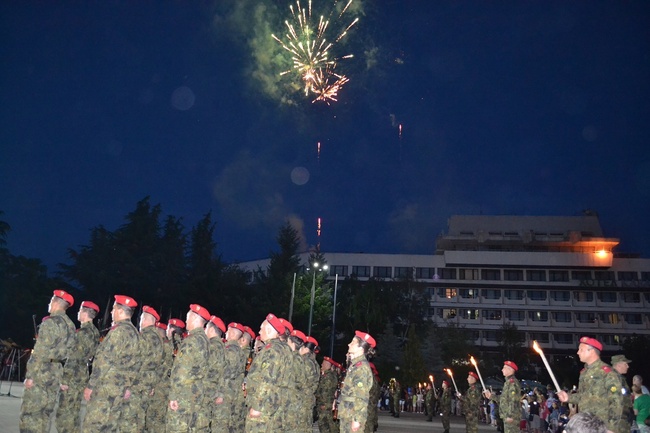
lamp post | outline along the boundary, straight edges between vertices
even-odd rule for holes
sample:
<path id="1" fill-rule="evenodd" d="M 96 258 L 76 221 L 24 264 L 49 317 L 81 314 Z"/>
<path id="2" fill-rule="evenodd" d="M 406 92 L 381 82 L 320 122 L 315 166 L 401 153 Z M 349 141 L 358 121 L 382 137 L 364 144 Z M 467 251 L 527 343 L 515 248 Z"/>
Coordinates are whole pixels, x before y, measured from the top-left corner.
<path id="1" fill-rule="evenodd" d="M 333 358 L 333 354 L 335 335 L 336 312 L 337 294 L 338 278 L 338 274 L 335 274 L 335 285 L 333 299 L 333 303 L 332 326 L 331 332 L 330 351 L 330 358 Z"/>
<path id="2" fill-rule="evenodd" d="M 329 266 L 325 265 L 319 267 L 319 263 L 315 262 L 312 264 L 313 270 L 313 277 L 311 290 L 310 309 L 309 319 L 308 326 L 308 331 L 307 335 L 311 336 L 311 331 L 313 314 L 315 295 L 315 282 L 316 272 L 322 270 L 327 270 Z"/>

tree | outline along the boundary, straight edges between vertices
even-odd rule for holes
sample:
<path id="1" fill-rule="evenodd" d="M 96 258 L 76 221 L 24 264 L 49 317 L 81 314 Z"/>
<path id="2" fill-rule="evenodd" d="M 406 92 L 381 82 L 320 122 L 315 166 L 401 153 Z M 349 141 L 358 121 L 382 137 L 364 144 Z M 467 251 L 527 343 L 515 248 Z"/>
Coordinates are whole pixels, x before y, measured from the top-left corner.
<path id="1" fill-rule="evenodd" d="M 511 322 L 505 322 L 500 328 L 498 334 L 498 343 L 506 359 L 518 361 L 521 353 L 521 349 L 525 340 L 525 336 L 520 332 L 515 324 Z"/>
<path id="2" fill-rule="evenodd" d="M 421 382 L 428 382 L 428 376 L 421 350 L 420 340 L 416 331 L 416 324 L 411 324 L 407 334 L 407 339 L 404 347 L 403 378 L 406 384 L 414 385 Z"/>

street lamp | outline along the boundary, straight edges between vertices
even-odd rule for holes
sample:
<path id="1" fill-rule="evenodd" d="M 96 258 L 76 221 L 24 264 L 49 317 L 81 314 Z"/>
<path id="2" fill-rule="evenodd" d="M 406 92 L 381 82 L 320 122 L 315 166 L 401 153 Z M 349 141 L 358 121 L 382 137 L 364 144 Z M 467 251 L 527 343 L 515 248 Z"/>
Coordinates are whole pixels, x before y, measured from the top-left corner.
<path id="1" fill-rule="evenodd" d="M 321 268 L 317 262 L 312 263 L 313 271 L 313 277 L 311 290 L 310 309 L 309 319 L 308 326 L 308 331 L 307 335 L 310 336 L 311 332 L 313 314 L 315 295 L 315 279 L 317 271 L 326 270 L 329 268 L 325 263 Z"/>

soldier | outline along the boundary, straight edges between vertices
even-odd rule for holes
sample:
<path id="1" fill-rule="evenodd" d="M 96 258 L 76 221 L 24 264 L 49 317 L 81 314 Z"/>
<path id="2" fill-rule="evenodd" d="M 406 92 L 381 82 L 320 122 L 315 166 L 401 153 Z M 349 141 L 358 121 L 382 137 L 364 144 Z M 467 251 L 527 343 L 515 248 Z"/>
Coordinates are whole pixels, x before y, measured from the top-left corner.
<path id="1" fill-rule="evenodd" d="M 321 363 L 320 378 L 316 393 L 316 406 L 318 414 L 318 424 L 320 433 L 331 433 L 335 430 L 333 424 L 335 424 L 332 414 L 332 404 L 338 383 L 338 377 L 334 368 L 334 361 L 330 358 L 326 356 Z"/>
<path id="2" fill-rule="evenodd" d="M 94 433 L 102 431 L 118 431 L 127 402 L 131 395 L 131 388 L 140 365 L 140 358 L 138 352 L 139 335 L 137 330 L 130 320 L 138 303 L 128 296 L 120 295 L 115 295 L 115 300 L 111 311 L 113 326 L 98 347 L 88 384 L 84 391 L 84 398 L 87 402 L 87 409 L 82 431 L 86 433 Z"/>
<path id="3" fill-rule="evenodd" d="M 301 431 L 305 428 L 304 423 L 304 408 L 307 404 L 305 400 L 309 387 L 309 377 L 307 365 L 301 357 L 300 352 L 302 350 L 307 338 L 303 332 L 294 329 L 288 338 L 287 343 L 292 352 L 292 364 L 293 370 L 290 375 L 293 383 L 289 387 L 286 397 L 286 416 L 283 417 L 282 424 L 282 431 L 289 433 L 296 433 Z"/>
<path id="4" fill-rule="evenodd" d="M 251 348 L 251 342 L 259 339 L 251 328 L 247 326 L 243 326 L 244 331 L 241 336 L 237 341 L 240 350 L 238 363 L 235 372 L 236 378 L 234 382 L 237 386 L 234 404 L 235 409 L 231 418 L 231 432 L 243 433 L 245 429 L 245 424 L 248 412 L 245 397 L 245 389 L 246 375 L 252 363 L 254 352 Z"/>
<path id="5" fill-rule="evenodd" d="M 183 338 L 185 326 L 185 322 L 179 319 L 175 318 L 170 318 L 167 324 L 167 338 L 171 341 L 173 349 L 173 356 L 175 357 L 180 347 Z"/>
<path id="6" fill-rule="evenodd" d="M 226 341 L 224 345 L 224 360 L 223 375 L 224 379 L 223 396 L 223 402 L 226 412 L 230 413 L 226 426 L 228 431 L 240 433 L 243 431 L 245 416 L 245 402 L 243 390 L 244 376 L 248 351 L 243 350 L 240 346 L 239 341 L 245 333 L 244 326 L 236 322 L 232 322 L 228 324 L 226 335 Z"/>
<path id="7" fill-rule="evenodd" d="M 621 390 L 624 396 L 623 401 L 624 405 L 623 412 L 618 431 L 627 433 L 631 429 L 631 425 L 635 418 L 634 414 L 633 405 L 634 398 L 626 382 L 625 375 L 628 371 L 629 365 L 632 361 L 626 358 L 625 355 L 614 355 L 611 359 L 611 364 L 614 370 L 619 374 Z"/>
<path id="8" fill-rule="evenodd" d="M 435 404 L 435 400 L 437 400 L 435 397 L 435 391 L 431 383 L 427 383 L 426 389 L 427 391 L 425 397 L 425 403 L 427 415 L 427 421 L 432 422 L 433 420 Z"/>
<path id="9" fill-rule="evenodd" d="M 354 337 L 348 345 L 348 354 L 350 361 L 350 365 L 348 369 L 342 386 L 339 409 L 340 429 L 343 433 L 356 432 L 363 432 L 368 421 L 368 408 L 370 397 L 370 391 L 373 381 L 373 375 L 367 360 L 367 356 L 373 356 L 376 345 L 376 341 L 370 334 L 357 330 Z"/>
<path id="10" fill-rule="evenodd" d="M 440 401 L 441 420 L 443 425 L 444 433 L 449 433 L 450 426 L 451 404 L 451 389 L 449 388 L 449 384 L 446 380 L 442 382 L 442 393 Z"/>
<path id="11" fill-rule="evenodd" d="M 138 348 L 141 362 L 135 384 L 132 391 L 131 401 L 129 406 L 132 410 L 137 431 L 152 431 L 152 422 L 145 418 L 149 407 L 153 402 L 153 397 L 160 380 L 160 374 L 165 358 L 165 348 L 161 337 L 155 325 L 160 319 L 158 312 L 152 307 L 144 305 L 139 320 L 140 338 Z"/>
<path id="12" fill-rule="evenodd" d="M 373 382 L 370 390 L 370 394 L 368 410 L 368 419 L 366 423 L 365 429 L 365 433 L 372 433 L 377 430 L 378 426 L 378 411 L 377 406 L 380 398 L 379 375 L 374 363 L 370 362 L 369 361 L 369 365 L 373 374 Z"/>
<path id="13" fill-rule="evenodd" d="M 100 334 L 93 321 L 99 311 L 98 305 L 90 301 L 82 301 L 77 316 L 80 326 L 76 331 L 74 338 L 73 348 L 64 367 L 60 399 L 56 417 L 56 428 L 59 433 L 78 433 L 81 427 L 81 401 L 83 397 L 83 391 L 89 380 L 89 365 L 93 358 L 99 342 Z"/>
<path id="14" fill-rule="evenodd" d="M 280 335 L 284 335 L 286 328 L 274 314 L 268 314 L 260 327 L 260 338 L 265 344 L 254 359 L 250 367 L 246 382 L 248 412 L 245 425 L 246 433 L 261 432 L 277 432 L 282 431 L 282 420 L 276 415 L 281 405 L 281 394 L 287 395 L 290 382 L 290 368 L 292 355 L 288 346 L 279 339 Z"/>
<path id="15" fill-rule="evenodd" d="M 402 398 L 401 394 L 402 394 L 401 386 L 399 381 L 395 378 L 393 387 L 391 391 L 392 400 L 393 404 L 393 416 L 399 419 L 400 415 L 400 401 Z"/>
<path id="16" fill-rule="evenodd" d="M 224 378 L 225 356 L 225 347 L 222 341 L 222 336 L 226 331 L 226 327 L 223 321 L 219 317 L 212 315 L 205 328 L 206 336 L 208 337 L 210 346 L 210 357 L 208 369 L 208 376 L 206 382 L 206 393 L 209 398 L 207 408 L 210 419 L 211 429 L 212 433 L 228 433 L 228 421 L 231 415 L 228 407 L 224 405 Z"/>
<path id="17" fill-rule="evenodd" d="M 462 405 L 465 416 L 466 428 L 466 433 L 478 433 L 478 419 L 481 397 L 481 393 L 476 385 L 478 378 L 477 374 L 473 372 L 469 372 L 467 380 L 469 385 L 469 387 L 464 397 L 460 393 L 456 396 L 464 403 Z"/>
<path id="18" fill-rule="evenodd" d="M 600 359 L 600 353 L 603 345 L 597 340 L 589 337 L 581 337 L 577 354 L 579 355 L 580 361 L 585 363 L 585 368 L 580 372 L 578 392 L 570 395 L 563 391 L 558 392 L 559 401 L 577 404 L 579 412 L 589 412 L 595 415 L 606 423 L 608 429 L 616 433 L 620 431 L 620 423 L 623 418 L 624 400 L 624 396 L 619 375 L 608 365 Z"/>
<path id="19" fill-rule="evenodd" d="M 191 304 L 186 317 L 186 327 L 188 335 L 181 344 L 173 364 L 170 379 L 169 405 L 167 415 L 166 433 L 207 432 L 209 428 L 209 421 L 204 411 L 205 403 L 205 384 L 208 371 L 209 354 L 209 342 L 204 330 L 204 326 L 211 316 L 207 309 L 198 304 Z"/>
<path id="20" fill-rule="evenodd" d="M 307 379 L 304 398 L 304 402 L 302 406 L 302 418 L 304 425 L 303 431 L 311 431 L 313 427 L 314 421 L 315 395 L 319 377 L 320 369 L 316 360 L 316 354 L 320 351 L 318 343 L 315 338 L 308 336 L 303 346 L 299 351 L 303 361 L 306 365 Z"/>
<path id="21" fill-rule="evenodd" d="M 74 298 L 63 290 L 55 290 L 48 306 L 49 316 L 44 317 L 38 331 L 38 337 L 27 366 L 24 384 L 24 393 L 20 411 L 19 429 L 21 433 L 44 433 L 49 432 L 51 415 L 54 410 L 63 375 L 63 365 L 70 354 L 74 340 L 75 326 L 66 314 L 66 310 L 74 304 Z"/>
<path id="22" fill-rule="evenodd" d="M 166 417 L 168 405 L 169 381 L 173 359 L 173 350 L 171 341 L 166 337 L 167 331 L 167 326 L 165 323 L 157 322 L 155 328 L 162 341 L 163 349 L 163 360 L 161 365 L 157 371 L 157 380 L 155 388 L 149 404 L 146 410 L 146 431 L 152 433 L 165 432 Z"/>
<path id="23" fill-rule="evenodd" d="M 520 430 L 519 425 L 521 418 L 521 408 L 520 404 L 521 394 L 521 387 L 519 382 L 514 375 L 518 368 L 514 362 L 510 361 L 505 361 L 502 370 L 505 380 L 501 395 L 497 396 L 490 391 L 484 391 L 485 396 L 499 404 L 499 413 L 504 423 L 504 433 L 519 433 Z"/>

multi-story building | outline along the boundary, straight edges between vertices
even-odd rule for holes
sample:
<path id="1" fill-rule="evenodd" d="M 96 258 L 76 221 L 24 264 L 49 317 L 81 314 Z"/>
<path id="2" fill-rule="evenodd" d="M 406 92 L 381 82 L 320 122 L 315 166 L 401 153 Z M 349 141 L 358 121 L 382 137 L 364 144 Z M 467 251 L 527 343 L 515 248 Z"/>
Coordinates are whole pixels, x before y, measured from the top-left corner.
<path id="1" fill-rule="evenodd" d="M 340 280 L 354 274 L 360 280 L 371 278 L 394 280 L 409 278 L 426 288 L 429 298 L 428 319 L 438 324 L 457 323 L 470 331 L 476 345 L 487 351 L 499 345 L 499 333 L 504 324 L 513 323 L 525 338 L 525 344 L 530 345 L 534 339 L 547 351 L 557 354 L 574 352 L 582 335 L 593 335 L 603 342 L 605 351 L 619 351 L 624 337 L 636 334 L 650 335 L 650 260 L 634 255 L 617 254 L 614 250 L 620 240 L 604 237 L 597 215 L 588 215 L 570 217 L 530 216 L 451 216 L 447 230 L 437 239 L 435 255 L 340 253 L 323 253 L 328 262 L 330 279 L 337 275 Z M 251 270 L 266 269 L 269 260 L 239 264 L 242 268 Z M 301 255 L 302 263 L 307 263 L 308 252 Z"/>

